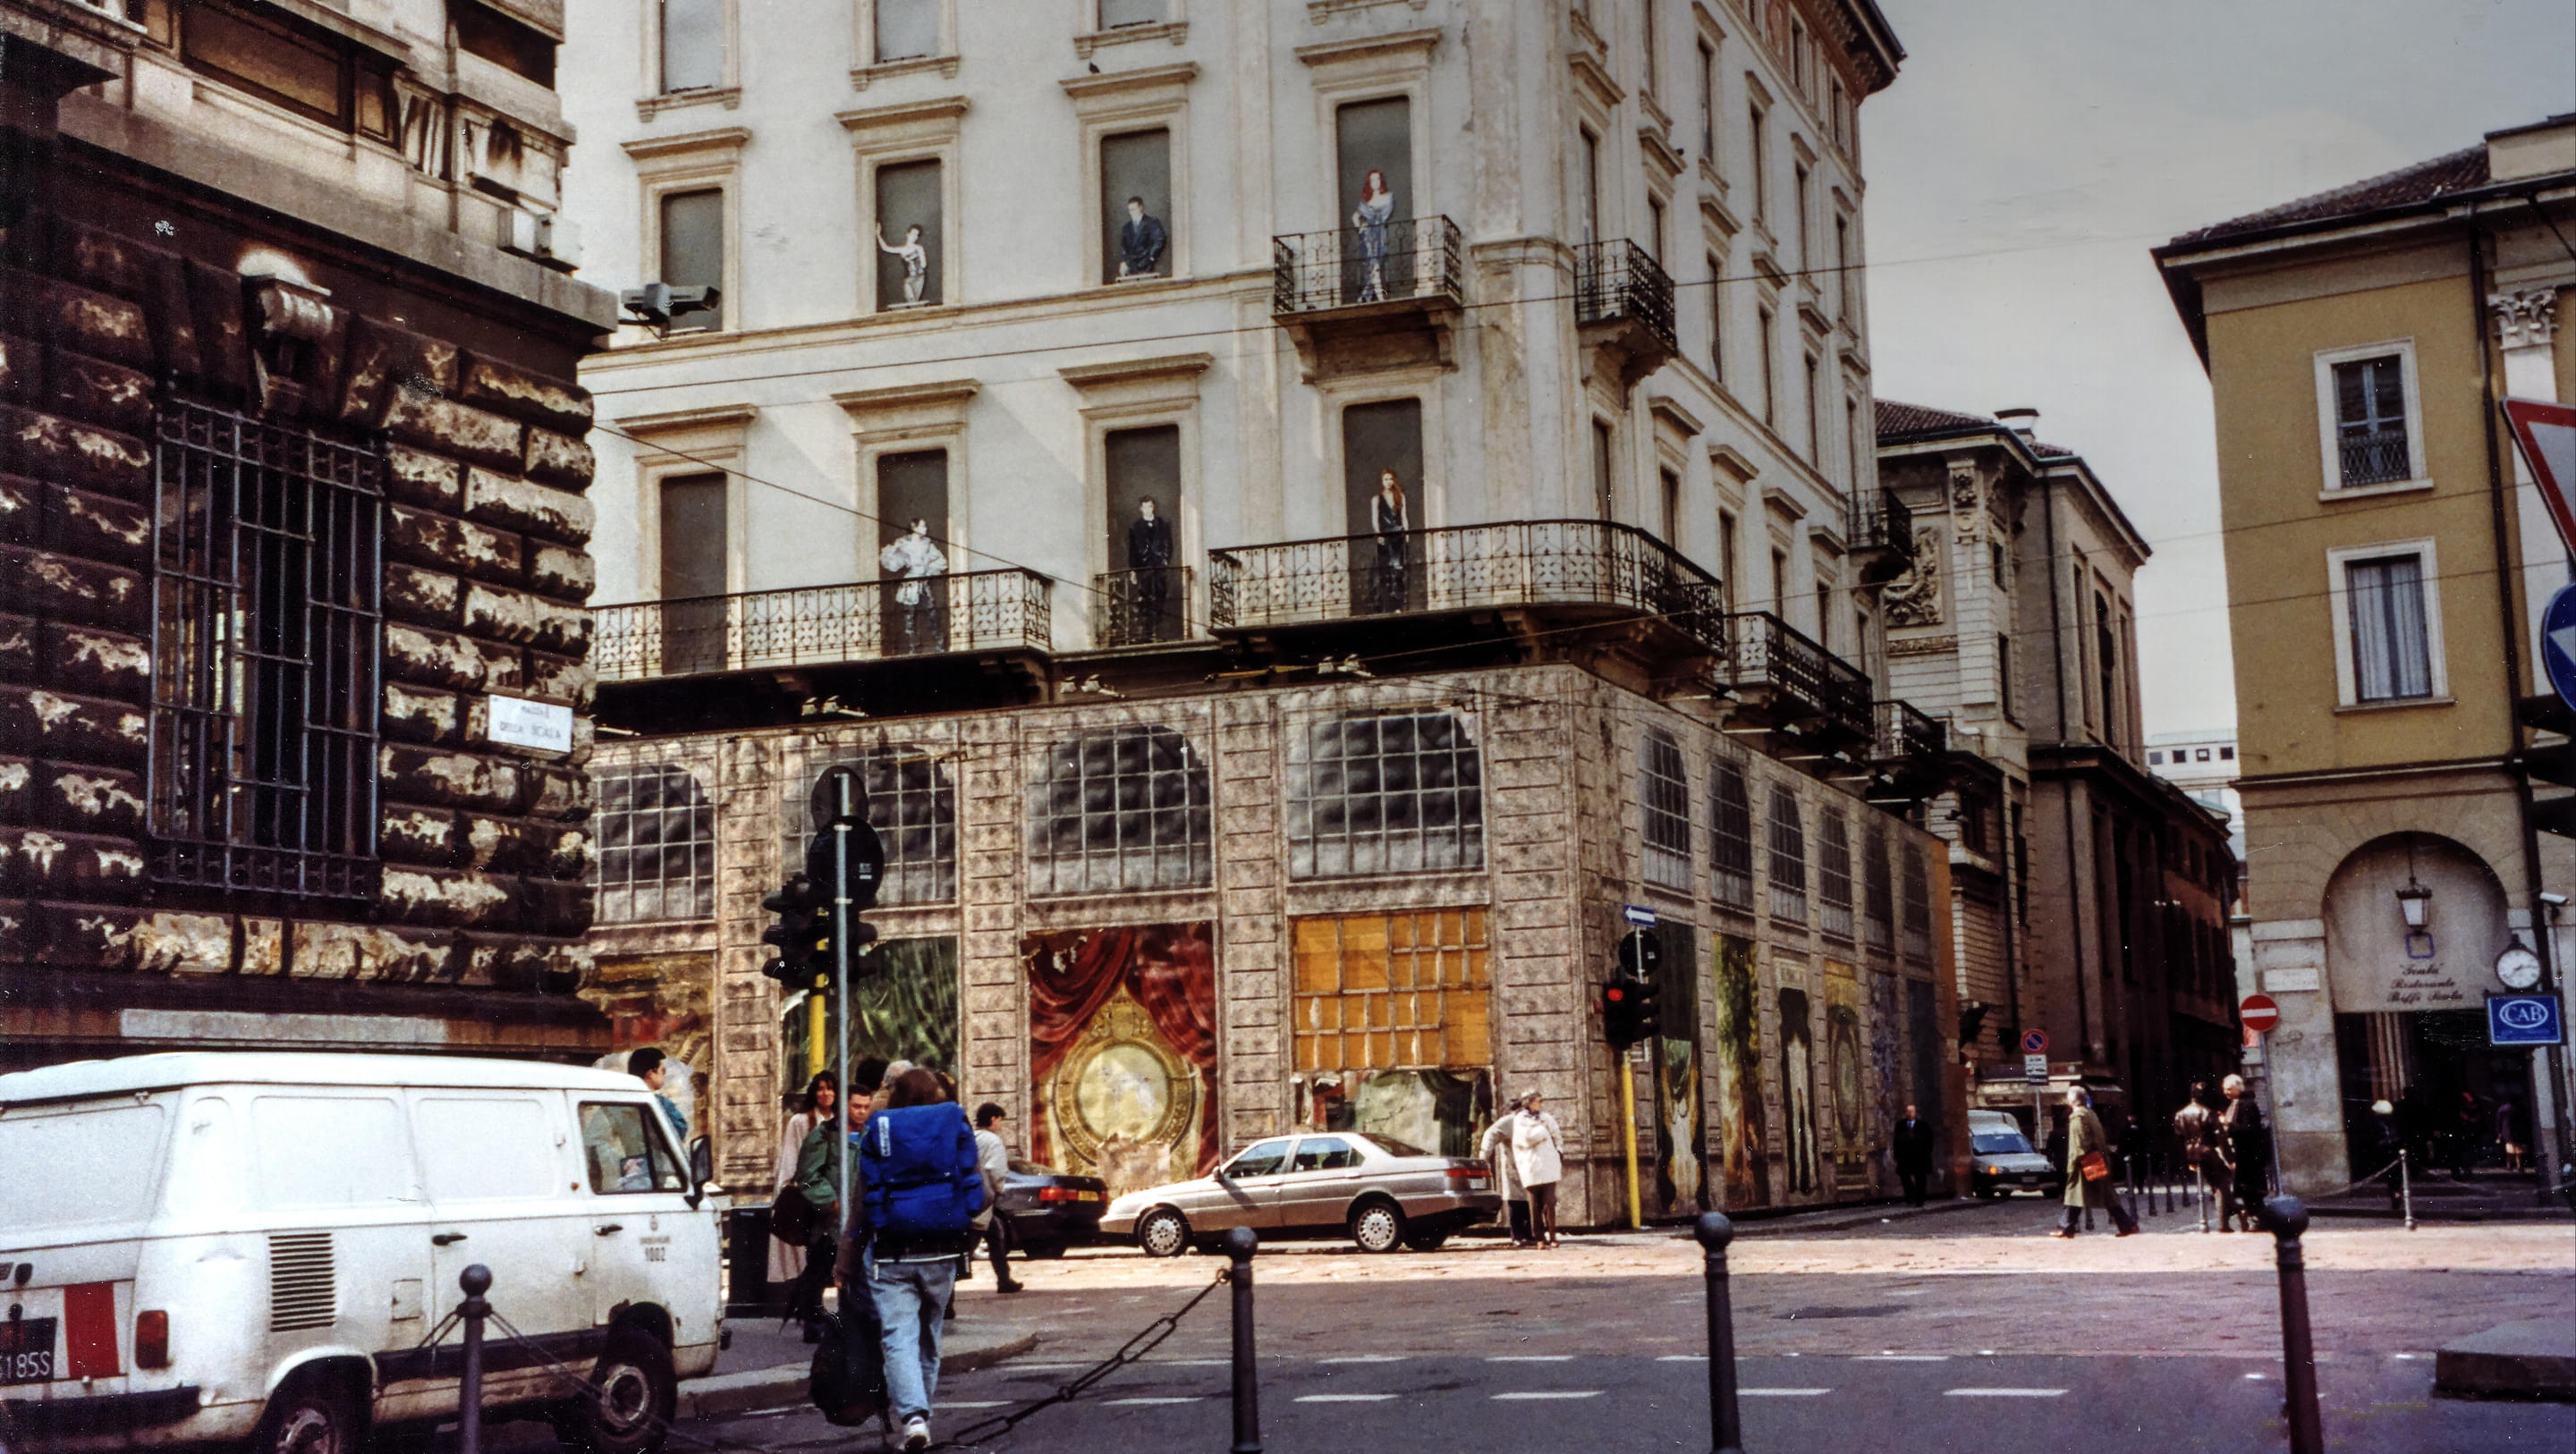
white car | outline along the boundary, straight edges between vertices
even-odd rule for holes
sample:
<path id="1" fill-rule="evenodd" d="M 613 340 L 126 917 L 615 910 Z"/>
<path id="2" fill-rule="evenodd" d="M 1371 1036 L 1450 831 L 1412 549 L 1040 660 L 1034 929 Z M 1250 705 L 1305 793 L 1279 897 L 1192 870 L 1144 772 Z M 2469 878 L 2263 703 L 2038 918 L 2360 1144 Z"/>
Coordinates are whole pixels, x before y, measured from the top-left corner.
<path id="1" fill-rule="evenodd" d="M 1151 1257 L 1175 1256 L 1194 1245 L 1215 1251 L 1223 1232 L 1238 1226 L 1254 1228 L 1262 1238 L 1347 1235 L 1365 1252 L 1386 1253 L 1401 1245 L 1422 1251 L 1436 1250 L 1454 1231 L 1494 1218 L 1502 1204 L 1486 1162 L 1425 1151 L 1390 1137 L 1352 1132 L 1315 1132 L 1267 1139 L 1246 1148 L 1210 1176 L 1124 1194 L 1111 1203 L 1099 1224 L 1103 1237 L 1131 1238 Z"/>
<path id="2" fill-rule="evenodd" d="M 485 1408 L 551 1416 L 567 1444 L 599 1454 L 642 1454 L 661 1445 L 679 1379 L 712 1369 L 722 1336 L 716 1209 L 704 1203 L 704 1141 L 684 1156 L 656 1099 L 632 1076 L 548 1064 L 388 1055 L 176 1053 L 82 1062 L 0 1076 L 0 1448 L 22 1454 L 223 1441 L 277 1454 L 356 1454 L 370 1431 L 455 1418 L 459 1404 L 461 1272 L 478 1263 L 492 1274 L 488 1301 L 529 1343 L 487 1329 Z M 547 1359 L 575 1368 L 598 1390 L 588 1394 L 546 1366 Z"/>

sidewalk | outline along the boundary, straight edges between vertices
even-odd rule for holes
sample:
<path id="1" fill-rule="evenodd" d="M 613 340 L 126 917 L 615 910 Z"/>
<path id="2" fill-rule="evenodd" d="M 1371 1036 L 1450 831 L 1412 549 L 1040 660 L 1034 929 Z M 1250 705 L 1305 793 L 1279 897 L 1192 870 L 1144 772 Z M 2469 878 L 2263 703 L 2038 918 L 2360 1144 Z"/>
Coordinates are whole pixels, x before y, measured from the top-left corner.
<path id="1" fill-rule="evenodd" d="M 716 1373 L 680 1384 L 677 1417 L 686 1419 L 764 1411 L 799 1406 L 806 1398 L 813 1347 L 803 1342 L 800 1328 L 791 1323 L 782 1331 L 776 1317 L 732 1320 L 732 1346 L 719 1357 Z M 970 1302 L 960 1304 L 959 1319 L 943 1335 L 940 1364 L 943 1374 L 978 1370 L 1029 1352 L 1038 1341 L 1035 1325 L 977 1314 L 982 1310 Z"/>

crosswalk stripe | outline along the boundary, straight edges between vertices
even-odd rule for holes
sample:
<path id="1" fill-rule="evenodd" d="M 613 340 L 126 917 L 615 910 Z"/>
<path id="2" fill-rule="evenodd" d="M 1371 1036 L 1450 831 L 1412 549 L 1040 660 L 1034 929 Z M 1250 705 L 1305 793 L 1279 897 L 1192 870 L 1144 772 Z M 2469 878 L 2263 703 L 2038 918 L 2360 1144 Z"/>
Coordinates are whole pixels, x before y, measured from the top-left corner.
<path id="1" fill-rule="evenodd" d="M 1876 1355 L 1856 1355 L 1856 1361 L 1927 1362 L 1949 1361 L 1950 1355 L 1935 1355 L 1883 1353 Z"/>
<path id="2" fill-rule="evenodd" d="M 941 1401 L 936 1407 L 941 1410 L 962 1410 L 996 1408 L 1008 1406 L 1008 1400 L 982 1400 L 980 1401 Z"/>
<path id="3" fill-rule="evenodd" d="M 1313 1394 L 1296 1397 L 1293 1401 L 1300 1403 L 1367 1403 L 1393 1400 L 1397 1395 L 1389 1393 L 1339 1393 L 1335 1394 Z"/>
<path id="4" fill-rule="evenodd" d="M 1738 1388 L 1738 1395 L 1745 1397 L 1799 1397 L 1820 1396 L 1831 1392 L 1831 1388 L 1819 1387 L 1763 1387 L 1759 1388 Z"/>
<path id="5" fill-rule="evenodd" d="M 1406 1360 L 1407 1355 L 1367 1354 L 1329 1357 L 1316 1360 L 1319 1364 L 1330 1365 L 1392 1363 Z"/>
<path id="6" fill-rule="evenodd" d="M 2064 1395 L 2068 1390 L 2061 1388 L 2011 1388 L 1967 1387 L 1945 1390 L 1945 1396 L 1956 1397 L 2027 1398 L 2051 1398 Z"/>
<path id="7" fill-rule="evenodd" d="M 1598 1397 L 1601 1391 L 1550 1390 L 1546 1391 L 1526 1391 L 1506 1392 L 1493 1395 L 1493 1399 L 1499 1401 L 1575 1400 Z"/>
<path id="8" fill-rule="evenodd" d="M 1672 1354 L 1674 1355 L 1660 1355 L 1657 1361 L 1662 1362 L 1702 1362 L 1707 1361 L 1707 1354 Z"/>
<path id="9" fill-rule="evenodd" d="M 1489 1355 L 1483 1361 L 1511 1363 L 1558 1363 L 1572 1361 L 1573 1355 Z"/>
<path id="10" fill-rule="evenodd" d="M 1179 1396 L 1175 1397 L 1132 1397 L 1107 1400 L 1104 1406 L 1161 1406 L 1187 1404 L 1203 1401 L 1202 1396 Z"/>

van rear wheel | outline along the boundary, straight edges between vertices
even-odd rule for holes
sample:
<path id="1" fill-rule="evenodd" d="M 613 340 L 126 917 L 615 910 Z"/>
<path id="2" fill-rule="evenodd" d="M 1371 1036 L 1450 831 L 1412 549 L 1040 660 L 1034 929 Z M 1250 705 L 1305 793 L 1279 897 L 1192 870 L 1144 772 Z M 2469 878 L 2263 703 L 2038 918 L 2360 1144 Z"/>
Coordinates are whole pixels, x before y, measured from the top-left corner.
<path id="1" fill-rule="evenodd" d="M 590 1377 L 591 1387 L 559 1408 L 554 1420 L 558 1438 L 567 1448 L 589 1454 L 653 1454 L 664 1446 L 676 1405 L 677 1380 L 669 1350 L 656 1337 L 630 1326 L 614 1333 Z"/>
<path id="2" fill-rule="evenodd" d="M 295 1379 L 273 1396 L 252 1438 L 251 1454 L 360 1454 L 364 1446 L 360 1405 L 342 1381 L 306 1375 Z"/>

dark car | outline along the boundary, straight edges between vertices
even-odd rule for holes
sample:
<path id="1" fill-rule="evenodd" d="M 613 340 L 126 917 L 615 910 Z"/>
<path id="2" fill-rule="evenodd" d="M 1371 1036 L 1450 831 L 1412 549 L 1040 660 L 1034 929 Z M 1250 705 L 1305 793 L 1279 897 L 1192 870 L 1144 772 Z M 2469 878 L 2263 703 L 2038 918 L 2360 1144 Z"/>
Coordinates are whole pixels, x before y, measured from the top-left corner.
<path id="1" fill-rule="evenodd" d="M 1007 1219 L 1015 1246 L 1033 1259 L 1061 1257 L 1068 1246 L 1098 1241 L 1100 1222 L 1108 1200 L 1104 1183 L 1100 1178 L 1063 1174 L 1047 1166 L 1012 1158 L 999 1203 L 1000 1213 Z"/>

